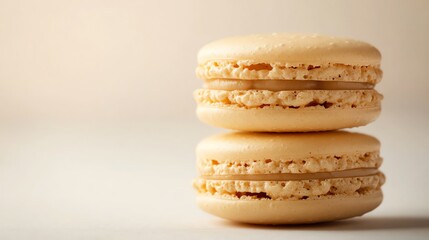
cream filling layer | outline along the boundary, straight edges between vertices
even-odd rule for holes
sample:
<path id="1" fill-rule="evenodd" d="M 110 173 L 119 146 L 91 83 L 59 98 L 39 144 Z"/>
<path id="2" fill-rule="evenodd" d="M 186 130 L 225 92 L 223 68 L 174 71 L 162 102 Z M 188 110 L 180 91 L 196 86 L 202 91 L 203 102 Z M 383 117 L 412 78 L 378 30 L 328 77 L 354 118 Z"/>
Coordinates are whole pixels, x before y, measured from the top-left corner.
<path id="1" fill-rule="evenodd" d="M 229 91 L 238 90 L 263 90 L 276 91 L 299 90 L 365 90 L 374 88 L 374 84 L 362 82 L 329 81 L 305 80 L 234 80 L 217 79 L 213 80 L 204 80 L 204 88 L 208 89 L 217 90 L 225 90 Z"/>
<path id="2" fill-rule="evenodd" d="M 290 173 L 268 174 L 252 174 L 230 175 L 203 175 L 199 178 L 210 180 L 232 180 L 255 181 L 285 181 L 308 180 L 312 180 L 316 179 L 318 180 L 338 178 L 345 178 L 362 177 L 374 175 L 379 173 L 378 168 L 361 168 L 357 169 L 352 169 L 340 171 L 327 172 L 309 173 Z"/>

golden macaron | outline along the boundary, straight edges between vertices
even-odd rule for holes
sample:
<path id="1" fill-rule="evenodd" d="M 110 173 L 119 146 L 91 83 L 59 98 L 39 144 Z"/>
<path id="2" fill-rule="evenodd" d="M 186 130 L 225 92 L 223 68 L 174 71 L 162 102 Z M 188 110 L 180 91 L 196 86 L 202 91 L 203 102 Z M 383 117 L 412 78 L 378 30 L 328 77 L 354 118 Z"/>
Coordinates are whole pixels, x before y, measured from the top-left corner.
<path id="1" fill-rule="evenodd" d="M 199 207 L 209 213 L 227 219 L 240 222 L 258 224 L 291 224 L 312 223 L 338 220 L 362 215 L 376 208 L 383 201 L 381 188 L 386 177 L 378 170 L 382 162 L 379 152 L 380 144 L 378 140 L 367 135 L 342 131 L 316 133 L 263 133 L 235 132 L 217 135 L 203 140 L 197 147 L 197 165 L 200 176 L 194 180 L 194 187 L 197 192 L 197 202 Z"/>
<path id="2" fill-rule="evenodd" d="M 375 120 L 380 114 L 382 95 L 373 89 L 383 76 L 380 67 L 381 56 L 379 51 L 370 44 L 356 40 L 313 34 L 279 34 L 255 35 L 226 38 L 208 44 L 199 51 L 196 75 L 204 81 L 204 88 L 195 90 L 194 95 L 197 105 L 197 115 L 201 121 L 210 125 L 234 130 L 280 132 L 299 132 L 332 130 L 365 125 Z"/>

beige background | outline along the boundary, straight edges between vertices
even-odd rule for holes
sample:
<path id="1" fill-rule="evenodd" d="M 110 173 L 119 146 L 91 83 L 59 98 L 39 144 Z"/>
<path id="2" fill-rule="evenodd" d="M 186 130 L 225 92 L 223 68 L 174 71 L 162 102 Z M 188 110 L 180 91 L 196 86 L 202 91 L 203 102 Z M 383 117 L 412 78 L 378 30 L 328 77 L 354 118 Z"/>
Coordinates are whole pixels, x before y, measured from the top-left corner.
<path id="1" fill-rule="evenodd" d="M 239 1 L 120 1 L 92 0 L 62 1 L 0 0 L 0 110 L 0 119 L 13 121 L 76 120 L 100 119 L 105 120 L 133 120 L 140 121 L 148 117 L 185 117 L 193 115 L 194 104 L 190 92 L 201 85 L 194 75 L 197 50 L 207 42 L 226 36 L 265 32 L 313 32 L 343 36 L 365 40 L 377 46 L 383 54 L 382 66 L 385 73 L 383 82 L 377 88 L 385 94 L 384 111 L 391 113 L 405 113 L 429 112 L 426 93 L 429 83 L 426 79 L 429 60 L 428 1 Z"/>
<path id="2" fill-rule="evenodd" d="M 202 1 L 60 0 L 0 0 L 0 239 L 108 239 L 165 238 L 188 239 L 253 238 L 346 239 L 376 238 L 381 239 L 425 239 L 429 234 L 429 195 L 427 176 L 429 169 L 429 107 L 428 103 L 429 47 L 429 1 L 243 1 L 236 0 Z M 200 124 L 195 117 L 192 91 L 202 85 L 194 74 L 198 49 L 207 42 L 227 36 L 267 32 L 314 32 L 355 38 L 367 41 L 379 48 L 383 56 L 384 79 L 376 88 L 385 95 L 381 118 L 368 126 L 352 130 L 370 133 L 382 141 L 383 168 L 386 174 L 385 199 L 380 208 L 363 218 L 334 224 L 287 228 L 259 228 L 233 225 L 203 213 L 196 208 L 190 182 L 196 174 L 194 168 L 194 147 L 200 139 L 221 130 Z"/>

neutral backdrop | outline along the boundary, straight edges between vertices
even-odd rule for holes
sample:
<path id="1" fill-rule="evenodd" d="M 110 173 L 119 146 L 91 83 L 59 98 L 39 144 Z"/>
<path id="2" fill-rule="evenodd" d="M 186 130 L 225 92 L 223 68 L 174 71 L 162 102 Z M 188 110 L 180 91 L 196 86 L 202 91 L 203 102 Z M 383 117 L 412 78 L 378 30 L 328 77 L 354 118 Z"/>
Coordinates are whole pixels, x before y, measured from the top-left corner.
<path id="1" fill-rule="evenodd" d="M 389 232 L 389 238 L 422 238 L 429 236 L 429 192 L 427 177 L 429 169 L 429 106 L 428 102 L 429 74 L 429 1 L 317 1 L 249 1 L 239 0 L 200 1 L 62 0 L 0 0 L 0 239 L 31 239 L 118 238 L 145 236 L 169 238 L 173 235 L 187 239 L 206 237 L 244 237 L 243 233 L 250 233 L 255 237 L 270 236 L 274 238 L 297 235 L 307 238 L 347 234 L 351 231 L 382 239 Z M 327 34 L 359 39 L 372 43 L 381 51 L 384 76 L 377 88 L 385 96 L 382 115 L 374 124 L 351 130 L 368 133 L 380 139 L 385 160 L 382 169 L 386 173 L 385 200 L 381 207 L 366 217 L 333 225 L 291 228 L 262 228 L 234 225 L 202 213 L 195 207 L 191 181 L 196 175 L 194 164 L 194 147 L 200 139 L 222 130 L 200 124 L 194 114 L 193 90 L 203 85 L 194 75 L 198 48 L 209 42 L 226 36 L 272 32 L 298 32 Z"/>

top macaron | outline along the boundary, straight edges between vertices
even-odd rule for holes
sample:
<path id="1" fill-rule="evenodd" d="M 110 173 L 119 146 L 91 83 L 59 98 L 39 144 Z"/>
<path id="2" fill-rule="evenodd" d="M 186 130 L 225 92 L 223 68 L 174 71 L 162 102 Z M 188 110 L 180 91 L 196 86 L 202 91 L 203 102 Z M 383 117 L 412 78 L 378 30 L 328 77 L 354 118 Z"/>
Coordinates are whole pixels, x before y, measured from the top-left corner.
<path id="1" fill-rule="evenodd" d="M 198 104 L 197 114 L 201 121 L 214 126 L 236 130 L 276 132 L 299 132 L 332 130 L 365 125 L 375 120 L 380 113 L 382 96 L 373 87 L 382 79 L 382 72 L 380 68 L 381 54 L 374 46 L 364 42 L 350 39 L 313 34 L 297 34 L 275 33 L 274 34 L 242 36 L 222 39 L 208 44 L 199 51 L 198 58 L 197 76 L 204 80 L 204 88 L 195 91 L 194 96 Z"/>

